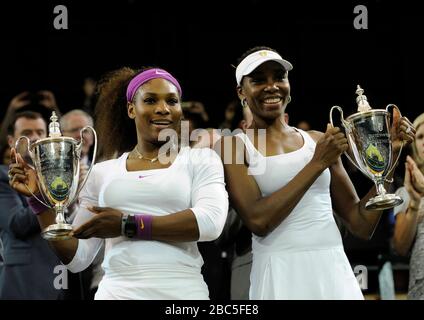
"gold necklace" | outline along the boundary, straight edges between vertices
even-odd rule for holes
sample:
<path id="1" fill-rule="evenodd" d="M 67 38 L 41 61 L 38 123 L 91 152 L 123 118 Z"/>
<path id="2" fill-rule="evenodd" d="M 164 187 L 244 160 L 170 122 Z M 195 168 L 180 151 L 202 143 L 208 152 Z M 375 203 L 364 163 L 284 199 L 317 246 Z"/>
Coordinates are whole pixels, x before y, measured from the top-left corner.
<path id="1" fill-rule="evenodd" d="M 148 160 L 152 163 L 158 160 L 160 156 L 167 153 L 167 151 L 164 152 L 160 154 L 159 153 L 157 157 L 151 158 L 146 157 L 140 153 L 137 146 L 135 148 L 135 152 L 136 151 L 138 155 L 138 159 L 143 159 Z"/>

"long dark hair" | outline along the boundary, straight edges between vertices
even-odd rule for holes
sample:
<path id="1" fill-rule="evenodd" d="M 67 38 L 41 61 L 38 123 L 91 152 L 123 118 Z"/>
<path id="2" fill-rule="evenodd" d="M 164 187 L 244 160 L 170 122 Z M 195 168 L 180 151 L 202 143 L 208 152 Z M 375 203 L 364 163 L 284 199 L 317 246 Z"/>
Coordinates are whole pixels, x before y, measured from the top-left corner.
<path id="1" fill-rule="evenodd" d="M 127 67 L 109 72 L 100 80 L 97 89 L 98 99 L 95 108 L 95 126 L 98 136 L 99 147 L 98 158 L 104 160 L 119 156 L 123 153 L 131 150 L 137 143 L 137 135 L 134 121 L 128 117 L 127 108 L 126 90 L 129 83 L 133 77 L 147 68 L 137 70 Z"/>

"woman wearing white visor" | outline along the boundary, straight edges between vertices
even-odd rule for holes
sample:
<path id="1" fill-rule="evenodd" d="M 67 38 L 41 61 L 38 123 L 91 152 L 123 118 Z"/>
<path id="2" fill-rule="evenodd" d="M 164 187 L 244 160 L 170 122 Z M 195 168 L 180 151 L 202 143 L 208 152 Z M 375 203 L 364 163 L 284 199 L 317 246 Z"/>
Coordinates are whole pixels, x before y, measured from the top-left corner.
<path id="1" fill-rule="evenodd" d="M 265 47 L 257 47 L 246 52 L 241 58 L 236 70 L 237 92 L 243 106 L 251 109 L 253 116 L 251 131 L 222 139 L 219 145 L 225 170 L 226 183 L 231 203 L 253 234 L 253 262 L 251 275 L 250 299 L 364 299 L 361 291 L 344 251 L 341 237 L 333 216 L 333 209 L 353 233 L 366 240 L 371 237 L 381 215 L 379 211 L 369 212 L 364 206 L 368 199 L 375 195 L 375 187 L 362 199 L 358 198 L 353 185 L 340 160 L 340 156 L 348 147 L 347 141 L 340 129 L 328 125 L 325 133 L 314 131 L 306 132 L 290 126 L 281 119 L 290 100 L 290 86 L 287 74 L 293 66 L 272 49 Z M 397 139 L 410 143 L 414 137 L 415 130 L 406 130 L 412 125 L 403 117 L 398 123 Z"/>

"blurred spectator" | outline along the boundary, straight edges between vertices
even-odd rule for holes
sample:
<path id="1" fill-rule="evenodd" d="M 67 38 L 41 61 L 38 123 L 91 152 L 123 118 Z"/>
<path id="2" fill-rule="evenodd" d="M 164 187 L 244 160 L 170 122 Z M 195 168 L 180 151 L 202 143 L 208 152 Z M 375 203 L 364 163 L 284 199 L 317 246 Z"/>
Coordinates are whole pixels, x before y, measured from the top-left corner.
<path id="1" fill-rule="evenodd" d="M 310 126 L 309 122 L 305 121 L 307 120 L 303 120 L 299 122 L 298 123 L 296 126 L 298 128 L 305 131 L 309 131 L 311 130 L 311 126 Z"/>
<path id="2" fill-rule="evenodd" d="M 10 102 L 3 120 L 0 132 L 0 147 L 1 155 L 4 159 L 4 152 L 8 153 L 7 131 L 17 112 L 28 111 L 34 111 L 40 113 L 44 119 L 48 124 L 52 111 L 55 111 L 58 116 L 60 116 L 60 112 L 58 108 L 54 94 L 50 91 L 46 90 L 40 90 L 42 91 L 32 92 L 27 91 L 17 94 Z"/>
<path id="3" fill-rule="evenodd" d="M 208 242 L 198 242 L 198 247 L 204 261 L 202 268 L 202 274 L 209 290 L 209 296 L 211 300 L 226 299 L 230 299 L 230 270 L 226 254 L 213 240 Z M 183 115 L 184 121 L 189 121 L 189 134 L 191 136 L 193 131 L 197 129 L 207 129 L 207 120 L 208 118 L 203 106 L 200 102 L 185 102 L 183 105 Z M 190 141 L 190 145 L 197 148 L 204 147 L 208 148 L 213 145 L 215 130 L 210 128 L 211 129 L 200 131 L 207 136 L 192 137 L 194 140 Z M 215 140 L 218 140 L 218 136 Z"/>
<path id="4" fill-rule="evenodd" d="M 253 117 L 249 107 L 242 107 L 239 101 L 237 99 L 233 102 L 235 106 L 233 117 L 229 127 L 232 131 L 236 129 L 240 129 L 244 130 L 248 128 L 251 124 L 253 120 Z"/>
<path id="5" fill-rule="evenodd" d="M 236 112 L 237 108 L 241 107 L 240 106 L 240 102 L 237 100 L 233 100 L 235 101 L 231 101 L 227 106 L 225 110 L 224 117 L 224 121 L 219 125 L 219 129 L 231 129 L 232 125 L 232 122 Z"/>
<path id="6" fill-rule="evenodd" d="M 187 114 L 185 113 L 195 116 L 193 115 L 198 115 L 198 118 L 200 118 L 197 128 L 207 128 L 209 125 L 209 116 L 205 109 L 204 104 L 198 101 L 187 101 L 182 103 L 182 108 L 185 115 Z"/>
<path id="7" fill-rule="evenodd" d="M 3 255 L 4 251 L 3 244 L 1 240 L 1 237 L 0 240 L 0 276 L 2 272 L 2 268 L 4 264 L 4 260 Z"/>
<path id="8" fill-rule="evenodd" d="M 393 244 L 397 253 L 404 256 L 411 254 L 410 259 L 409 281 L 408 292 L 408 299 L 415 300 L 424 300 L 424 199 L 424 112 L 413 122 L 416 129 L 416 139 L 412 146 L 412 157 L 408 157 L 405 166 L 405 174 L 404 185 L 395 192 L 402 197 L 404 202 L 395 209 L 396 220 L 395 225 L 395 230 L 393 238 Z"/>
<path id="9" fill-rule="evenodd" d="M 183 121 L 188 121 L 189 125 L 189 131 L 190 135 L 195 129 L 200 129 L 200 128 L 204 129 L 207 128 L 206 123 L 203 119 L 202 115 L 200 113 L 194 112 L 190 109 L 186 108 L 183 108 Z"/>
<path id="10" fill-rule="evenodd" d="M 233 300 L 249 300 L 250 274 L 252 262 L 251 241 L 252 234 L 243 223 L 236 211 L 230 206 L 223 232 L 216 242 L 227 254 L 231 269 L 230 292 L 230 298 Z M 238 101 L 238 106 L 236 107 L 230 129 L 233 131 L 240 128 L 244 131 L 249 128 L 253 121 L 253 117 L 249 107 L 242 107 Z"/>
<path id="11" fill-rule="evenodd" d="M 211 148 L 215 142 L 219 140 L 220 136 L 216 129 L 210 128 L 208 127 L 208 123 L 209 117 L 206 112 L 201 102 L 185 102 L 182 104 L 183 114 L 183 121 L 188 121 L 189 127 L 190 142 L 190 146 L 194 148 L 205 148 L 203 147 Z M 203 129 L 199 131 L 194 131 L 197 129 Z"/>
<path id="12" fill-rule="evenodd" d="M 289 124 L 289 115 L 286 111 L 283 116 L 284 117 L 284 121 L 288 124 Z"/>
<path id="13" fill-rule="evenodd" d="M 97 83 L 96 82 L 93 78 L 89 77 L 88 77 L 84 79 L 84 80 L 82 88 L 84 93 L 83 108 L 88 114 L 92 116 L 94 115 L 95 99 L 95 92 Z"/>
<path id="14" fill-rule="evenodd" d="M 5 165 L 9 165 L 10 161 L 10 148 L 8 144 L 4 144 L 3 146 L 0 146 L 0 156 L 1 162 L 0 164 Z"/>
<path id="15" fill-rule="evenodd" d="M 61 130 L 63 135 L 71 137 L 77 140 L 81 140 L 81 131 L 84 127 L 89 126 L 93 127 L 93 120 L 91 116 L 86 112 L 82 110 L 78 109 L 74 109 L 64 114 L 60 119 L 60 124 Z M 87 130 L 83 133 L 83 137 L 82 154 L 81 161 L 85 169 L 88 169 L 87 165 L 91 163 L 91 155 L 89 151 L 92 146 L 94 142 L 94 138 L 93 134 L 91 130 Z"/>
<path id="16" fill-rule="evenodd" d="M 40 227 L 36 216 L 28 206 L 26 198 L 20 195 L 9 186 L 8 167 L 1 164 L 0 169 L 0 237 L 3 247 L 4 266 L 0 268 L 0 299 L 63 299 L 63 291 L 54 287 L 55 279 L 58 275 L 54 268 L 62 264 L 49 247 L 48 242 L 43 239 L 40 234 Z M 40 114 L 29 111 L 16 113 L 8 127 L 8 142 L 12 147 L 20 136 L 26 135 L 32 142 L 46 137 L 46 123 Z"/>

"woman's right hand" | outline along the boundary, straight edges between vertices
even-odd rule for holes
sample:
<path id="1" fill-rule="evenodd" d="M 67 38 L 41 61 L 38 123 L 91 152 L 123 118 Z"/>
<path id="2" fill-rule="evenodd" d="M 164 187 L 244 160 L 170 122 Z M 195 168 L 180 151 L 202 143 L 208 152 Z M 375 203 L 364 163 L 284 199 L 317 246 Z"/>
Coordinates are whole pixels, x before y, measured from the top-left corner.
<path id="1" fill-rule="evenodd" d="M 37 176 L 35 170 L 30 167 L 24 160 L 21 155 L 17 153 L 15 148 L 11 148 L 11 163 L 9 166 L 9 184 L 13 189 L 22 194 L 28 196 L 32 196 L 32 194 L 37 194 L 40 192 L 38 187 L 37 180 Z"/>
<path id="2" fill-rule="evenodd" d="M 315 152 L 311 161 L 319 164 L 324 169 L 329 167 L 337 162 L 342 153 L 348 150 L 348 142 L 346 138 L 344 133 L 337 127 L 332 127 L 331 124 L 327 124 L 327 129 L 324 135 L 317 141 L 316 145 Z"/>
<path id="3" fill-rule="evenodd" d="M 405 174 L 404 185 L 411 199 L 410 201 L 414 207 L 419 206 L 421 200 L 424 196 L 424 176 L 417 166 L 414 160 L 408 155 L 405 165 Z"/>

